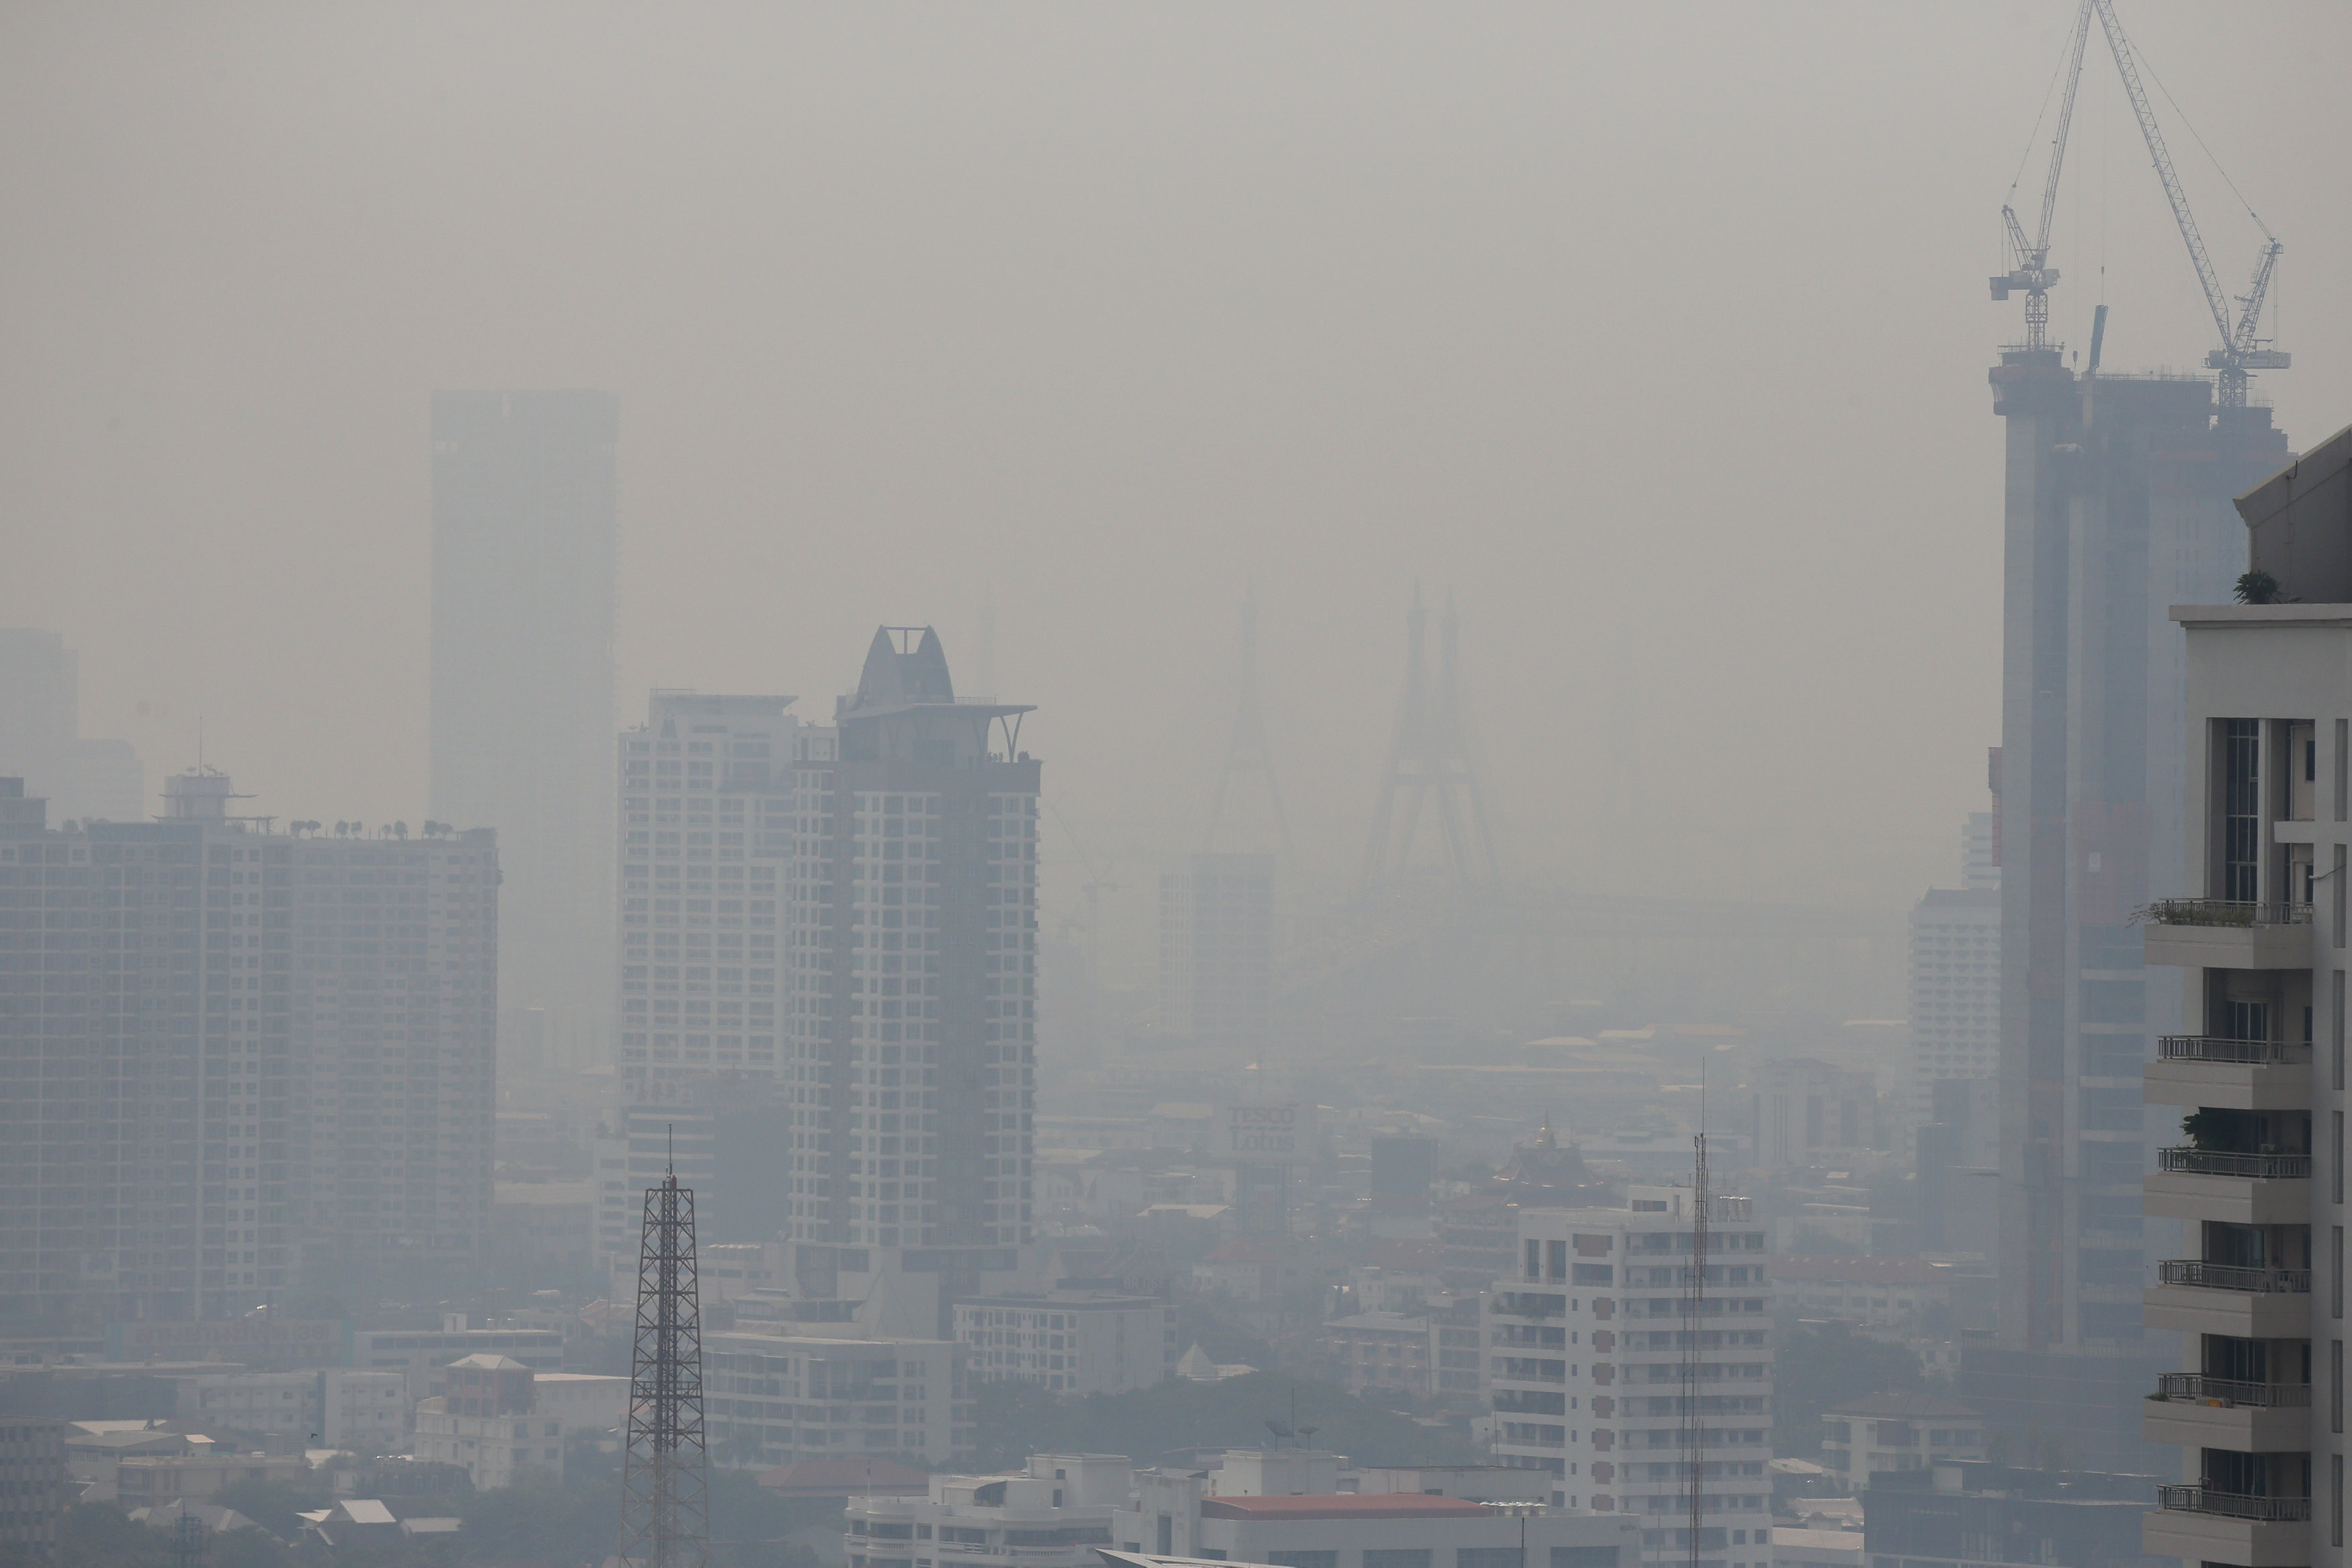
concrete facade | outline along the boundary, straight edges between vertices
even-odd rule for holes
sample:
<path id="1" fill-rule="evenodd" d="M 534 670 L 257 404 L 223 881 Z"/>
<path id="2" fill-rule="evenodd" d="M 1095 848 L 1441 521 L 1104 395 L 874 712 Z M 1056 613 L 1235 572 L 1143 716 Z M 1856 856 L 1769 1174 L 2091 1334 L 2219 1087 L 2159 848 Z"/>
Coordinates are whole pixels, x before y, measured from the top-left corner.
<path id="1" fill-rule="evenodd" d="M 2151 898 L 2182 894 L 2193 880 L 2181 858 L 2183 795 L 2177 759 L 2183 688 L 2180 641 L 2164 619 L 2167 603 L 2226 598 L 2244 553 L 2229 497 L 2285 459 L 2285 439 L 2260 406 L 2216 412 L 2212 384 L 2202 377 L 2074 375 L 2057 350 L 2011 348 L 1991 373 L 1996 413 L 2006 420 L 2005 582 L 2000 858 L 2002 871 L 2001 1175 L 1999 1343 L 1968 1358 L 1962 1392 L 1999 1428 L 2056 1437 L 2103 1469 L 2140 1469 L 2147 1454 L 2125 1411 L 2163 1349 L 2145 1336 L 2138 1290 L 2144 1267 L 2168 1228 L 2143 1226 L 2137 1187 L 2150 1148 L 2137 1080 L 2154 1037 L 2177 1027 L 2173 987 L 2149 983 L 2130 915 Z"/>
<path id="2" fill-rule="evenodd" d="M 1153 1386 L 1171 1376 L 1179 1352 L 1174 1340 L 1174 1308 L 1158 1298 L 1081 1295 L 1074 1292 L 1048 1297 L 982 1297 L 953 1303 L 954 1338 L 967 1347 L 970 1375 L 976 1382 L 1017 1381 L 1071 1394 L 1118 1394 Z"/>
<path id="3" fill-rule="evenodd" d="M 1488 1396 L 1498 1461 L 1549 1475 L 1553 1505 L 1630 1517 L 1639 1524 L 1644 1562 L 1684 1562 L 1690 1556 L 1681 1385 L 1693 1229 L 1687 1188 L 1631 1186 L 1626 1209 L 1521 1210 L 1517 1220 L 1523 1267 L 1495 1282 L 1488 1301 Z M 1721 1197 L 1710 1204 L 1710 1252 L 1700 1333 L 1700 1416 L 1706 1437 L 1702 1563 L 1748 1568 L 1769 1562 L 1771 1346 L 1765 1228 L 1741 1197 Z"/>
<path id="4" fill-rule="evenodd" d="M 973 1416 L 963 1379 L 962 1347 L 950 1342 L 725 1333 L 705 1335 L 706 1418 L 712 1462 L 725 1468 L 763 1470 L 809 1458 L 838 1458 L 857 1455 L 898 1458 L 926 1466 L 942 1466 L 971 1445 Z"/>

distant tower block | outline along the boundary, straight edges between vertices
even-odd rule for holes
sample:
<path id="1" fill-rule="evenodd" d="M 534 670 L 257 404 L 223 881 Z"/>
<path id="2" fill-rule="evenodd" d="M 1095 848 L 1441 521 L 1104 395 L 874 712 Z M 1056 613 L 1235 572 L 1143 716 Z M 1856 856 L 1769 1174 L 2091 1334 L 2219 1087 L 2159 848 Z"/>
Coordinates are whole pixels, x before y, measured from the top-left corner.
<path id="1" fill-rule="evenodd" d="M 1367 890 L 1399 878 L 1410 864 L 1423 806 L 1433 794 L 1443 833 L 1446 865 L 1457 883 L 1499 880 L 1499 871 L 1463 720 L 1457 684 L 1457 622 L 1450 601 L 1442 622 L 1440 666 L 1433 685 L 1428 678 L 1425 655 L 1425 614 L 1417 588 L 1409 618 L 1409 647 L 1404 696 L 1364 860 L 1362 882 Z"/>
<path id="2" fill-rule="evenodd" d="M 709 1568 L 709 1541 L 694 1194 L 671 1174 L 646 1192 L 624 1481 L 622 1559 L 625 1568 Z"/>
<path id="3" fill-rule="evenodd" d="M 1211 807 L 1203 850 L 1214 853 L 1225 808 L 1237 775 L 1255 774 L 1262 778 L 1278 852 L 1285 872 L 1296 875 L 1297 869 L 1295 852 L 1265 727 L 1257 679 L 1257 609 L 1254 591 L 1245 596 L 1241 613 L 1242 652 L 1239 697 L 1232 736 Z"/>

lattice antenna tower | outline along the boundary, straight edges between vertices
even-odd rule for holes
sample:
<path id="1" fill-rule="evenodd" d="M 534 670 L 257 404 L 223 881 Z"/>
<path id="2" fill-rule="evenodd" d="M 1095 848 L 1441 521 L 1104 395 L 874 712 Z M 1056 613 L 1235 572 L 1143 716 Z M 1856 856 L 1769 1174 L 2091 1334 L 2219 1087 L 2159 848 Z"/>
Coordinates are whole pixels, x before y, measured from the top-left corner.
<path id="1" fill-rule="evenodd" d="M 694 1192 L 679 1185 L 672 1166 L 662 1183 L 646 1190 L 623 1497 L 623 1568 L 709 1568 L 709 1535 Z"/>
<path id="2" fill-rule="evenodd" d="M 1458 682 L 1458 622 L 1450 598 L 1442 622 L 1439 668 L 1433 683 L 1427 670 L 1425 613 L 1417 586 L 1408 619 L 1408 653 L 1405 690 L 1364 862 L 1362 882 L 1367 889 L 1402 874 L 1409 862 L 1423 805 L 1434 795 L 1448 869 L 1456 882 L 1499 881 L 1499 872 L 1465 722 Z"/>
<path id="3" fill-rule="evenodd" d="M 1257 605 L 1253 590 L 1245 596 L 1241 612 L 1241 673 L 1239 699 L 1230 741 L 1211 806 L 1203 849 L 1214 852 L 1226 803 L 1237 775 L 1255 774 L 1262 777 L 1283 869 L 1295 876 L 1297 864 L 1293 842 L 1273 762 L 1262 709 L 1257 670 Z"/>
<path id="4" fill-rule="evenodd" d="M 1709 1241 L 1708 1173 L 1702 1110 L 1702 1130 L 1696 1134 L 1692 1211 L 1692 1260 L 1685 1291 L 1685 1328 L 1682 1361 L 1683 1444 L 1687 1468 L 1688 1564 L 1699 1568 L 1704 1510 L 1704 1466 L 1705 1435 L 1701 1409 L 1704 1362 L 1702 1325 Z"/>

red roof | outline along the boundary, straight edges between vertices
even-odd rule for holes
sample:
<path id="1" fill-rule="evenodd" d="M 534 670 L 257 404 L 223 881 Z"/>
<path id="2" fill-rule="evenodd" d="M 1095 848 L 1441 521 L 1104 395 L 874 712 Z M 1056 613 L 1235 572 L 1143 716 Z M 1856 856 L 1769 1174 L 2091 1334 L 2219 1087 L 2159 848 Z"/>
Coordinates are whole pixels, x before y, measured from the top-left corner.
<path id="1" fill-rule="evenodd" d="M 1212 1497 L 1202 1500 L 1202 1517 L 1244 1520 L 1326 1520 L 1428 1518 L 1488 1516 L 1492 1511 L 1471 1500 L 1412 1494 L 1334 1494 L 1328 1495 Z"/>
<path id="2" fill-rule="evenodd" d="M 826 1498 L 859 1495 L 928 1496 L 929 1474 L 891 1459 L 842 1457 L 808 1459 L 759 1474 L 755 1479 L 761 1487 L 774 1494 L 790 1497 Z"/>

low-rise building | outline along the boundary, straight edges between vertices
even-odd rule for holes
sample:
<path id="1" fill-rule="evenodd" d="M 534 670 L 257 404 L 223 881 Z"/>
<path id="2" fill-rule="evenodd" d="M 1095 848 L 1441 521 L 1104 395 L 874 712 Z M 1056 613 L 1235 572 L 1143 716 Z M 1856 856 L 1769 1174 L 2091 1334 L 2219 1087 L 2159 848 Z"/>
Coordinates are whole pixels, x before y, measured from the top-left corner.
<path id="1" fill-rule="evenodd" d="M 977 1382 L 1026 1382 L 1058 1392 L 1118 1394 L 1157 1385 L 1172 1375 L 1177 1358 L 1173 1311 L 1168 1302 L 1154 1298 L 1059 1292 L 1043 1297 L 983 1297 L 954 1303 L 954 1338 L 968 1348 L 968 1368 Z"/>
<path id="2" fill-rule="evenodd" d="M 845 1539 L 848 1568 L 935 1568 L 943 1562 L 960 1568 L 1097 1568 L 1097 1548 L 1111 1543 L 1111 1516 L 1128 1500 L 1132 1467 L 1124 1456 L 1041 1455 L 1032 1457 L 1023 1473 L 1007 1476 L 932 1476 L 925 1496 L 856 1495 L 848 1500 Z"/>
<path id="3" fill-rule="evenodd" d="M 0 1416 L 0 1548 L 17 1547 L 21 1554 L 39 1560 L 54 1556 L 58 1542 L 58 1521 L 67 1505 L 65 1458 L 66 1423 L 44 1417 Z"/>
<path id="4" fill-rule="evenodd" d="M 2157 1503 L 2158 1477 L 2095 1472 L 2032 1470 L 1989 1464 L 1954 1463 L 1922 1470 L 1882 1474 L 1861 1494 L 1865 1514 L 1865 1551 L 1874 1568 L 1899 1563 L 1904 1568 L 2018 1568 L 2045 1564 L 2098 1564 L 2102 1568 L 2175 1568 L 2179 1559 L 2148 1554 L 2143 1550 L 2142 1520 Z"/>
<path id="5" fill-rule="evenodd" d="M 838 1458 L 858 1453 L 903 1458 L 929 1467 L 942 1465 L 971 1446 L 973 1416 L 962 1364 L 963 1347 L 952 1341 L 867 1339 L 814 1334 L 730 1332 L 704 1335 L 705 1410 L 711 1460 L 723 1468 L 767 1470 L 807 1458 Z"/>
<path id="6" fill-rule="evenodd" d="M 128 1509 L 175 1499 L 207 1499 L 229 1485 L 247 1480 L 294 1484 L 305 1479 L 310 1468 L 302 1458 L 226 1453 L 190 1453 L 179 1455 L 125 1458 L 114 1466 L 113 1499 Z"/>
<path id="7" fill-rule="evenodd" d="M 1976 1409 L 1920 1393 L 1898 1390 L 1874 1394 L 1841 1405 L 1823 1414 L 1823 1466 L 1833 1476 L 1843 1476 L 1857 1491 L 1885 1473 L 1926 1469 L 1939 1462 L 1979 1461 L 1985 1458 L 1983 1419 Z"/>
<path id="8" fill-rule="evenodd" d="M 538 1412 L 557 1418 L 566 1437 L 600 1437 L 614 1434 L 626 1421 L 631 1379 L 619 1375 L 569 1373 L 534 1373 L 532 1385 Z"/>
<path id="9" fill-rule="evenodd" d="M 1210 1490 L 1212 1479 L 1192 1471 L 1149 1470 L 1137 1473 L 1134 1504 L 1113 1516 L 1118 1552 L 1287 1565 L 1291 1568 L 1520 1568 L 1523 1563 L 1556 1568 L 1631 1568 L 1641 1560 L 1638 1521 L 1528 1503 L 1488 1504 L 1459 1497 L 1396 1492 L 1248 1493 Z"/>
<path id="10" fill-rule="evenodd" d="M 352 1334 L 351 1365 L 362 1370 L 399 1370 L 407 1376 L 411 1396 L 418 1400 L 446 1395 L 444 1368 L 470 1354 L 494 1354 L 509 1358 L 536 1372 L 562 1370 L 564 1335 L 550 1329 L 468 1329 L 464 1314 L 446 1314 L 444 1327 L 437 1331 L 361 1331 Z"/>
<path id="11" fill-rule="evenodd" d="M 1433 1326 L 1429 1318 L 1386 1312 L 1365 1312 L 1328 1322 L 1320 1332 L 1323 1347 L 1335 1364 L 1339 1383 L 1352 1392 L 1393 1391 L 1425 1398 L 1432 1391 Z"/>
<path id="12" fill-rule="evenodd" d="M 1772 1528 L 1770 1537 L 1772 1568 L 1866 1568 L 1865 1536 L 1862 1531 L 1780 1526 Z"/>
<path id="13" fill-rule="evenodd" d="M 394 1448 L 405 1437 L 413 1406 L 404 1373 L 327 1368 L 288 1372 L 241 1371 L 187 1374 L 174 1376 L 177 1421 L 192 1429 L 283 1439 L 303 1446 L 361 1449 L 375 1445 Z"/>
<path id="14" fill-rule="evenodd" d="M 1496 1465 L 1364 1467 L 1357 1471 L 1357 1491 L 1363 1495 L 1395 1494 L 1453 1497 L 1481 1502 L 1543 1503 L 1549 1490 L 1549 1479 L 1538 1471 Z"/>
<path id="15" fill-rule="evenodd" d="M 1963 1275 L 1954 1265 L 1908 1259 L 1832 1254 L 1784 1254 L 1772 1260 L 1771 1297 L 1773 1313 L 1783 1322 L 1802 1319 L 1836 1320 L 1868 1328 L 1908 1329 L 1917 1326 L 1923 1315 L 1949 1311 L 1953 1286 Z"/>
<path id="16" fill-rule="evenodd" d="M 466 1356 L 444 1370 L 445 1394 L 420 1402 L 416 1412 L 415 1457 L 420 1462 L 451 1464 L 467 1469 L 478 1491 L 509 1486 L 528 1476 L 562 1479 L 563 1426 L 557 1415 L 539 1408 L 533 1370 L 510 1358 L 488 1354 Z"/>

